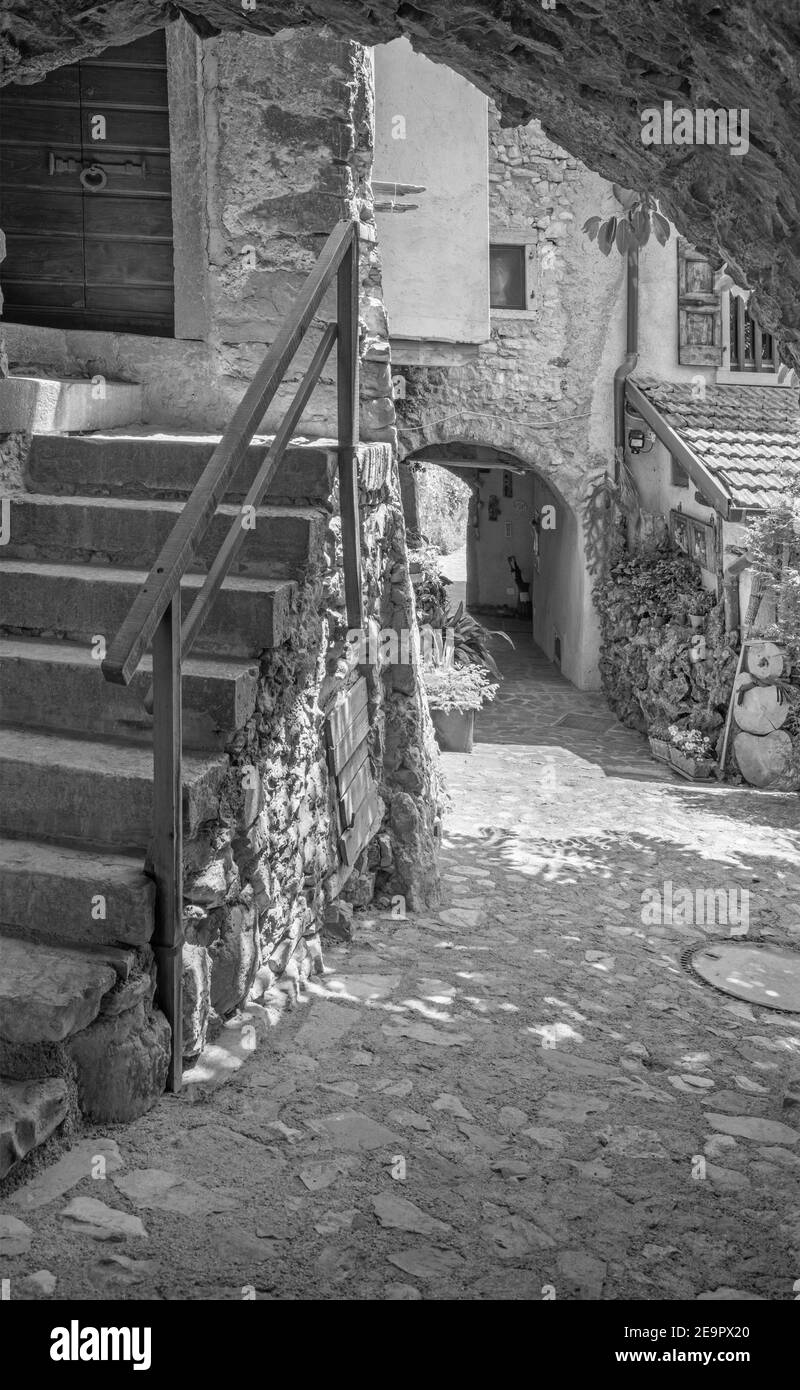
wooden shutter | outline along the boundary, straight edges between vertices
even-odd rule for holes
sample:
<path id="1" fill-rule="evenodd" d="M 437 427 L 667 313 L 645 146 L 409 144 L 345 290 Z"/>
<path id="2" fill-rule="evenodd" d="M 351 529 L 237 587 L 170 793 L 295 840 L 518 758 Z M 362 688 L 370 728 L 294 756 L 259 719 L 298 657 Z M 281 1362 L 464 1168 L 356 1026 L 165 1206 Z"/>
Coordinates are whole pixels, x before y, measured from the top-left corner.
<path id="1" fill-rule="evenodd" d="M 379 828 L 385 811 L 373 778 L 368 748 L 369 719 L 366 680 L 361 676 L 348 692 L 344 700 L 332 712 L 326 720 L 329 768 L 336 787 L 339 849 L 342 868 L 337 876 L 341 884 L 372 836 Z"/>
<path id="2" fill-rule="evenodd" d="M 679 361 L 681 365 L 722 366 L 722 331 L 721 294 L 714 290 L 715 271 L 710 261 L 692 248 L 682 237 L 678 239 L 678 295 Z"/>

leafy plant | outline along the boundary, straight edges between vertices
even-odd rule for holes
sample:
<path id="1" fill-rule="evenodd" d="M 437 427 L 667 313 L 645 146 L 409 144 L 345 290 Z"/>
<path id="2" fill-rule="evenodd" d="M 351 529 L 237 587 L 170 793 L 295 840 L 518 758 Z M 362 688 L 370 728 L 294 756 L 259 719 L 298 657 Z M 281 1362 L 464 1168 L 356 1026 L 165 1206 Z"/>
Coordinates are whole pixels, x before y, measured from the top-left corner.
<path id="1" fill-rule="evenodd" d="M 467 531 L 467 519 L 471 488 L 467 483 L 444 467 L 433 463 L 426 465 L 418 463 L 414 466 L 420 534 L 441 554 L 447 555 L 460 549 L 465 543 Z"/>
<path id="2" fill-rule="evenodd" d="M 447 588 L 451 582 L 440 573 L 439 565 L 440 555 L 436 547 L 426 543 L 410 551 L 409 566 L 415 597 L 418 621 L 421 627 L 428 625 L 435 629 L 444 627 L 447 608 Z"/>
<path id="3" fill-rule="evenodd" d="M 762 611 L 769 612 L 771 620 L 760 628 L 760 635 L 785 647 L 792 665 L 800 661 L 800 475 L 787 480 L 786 489 L 779 504 L 748 524 L 744 549 L 753 573 L 753 582 L 761 584 L 766 602 Z"/>
<path id="4" fill-rule="evenodd" d="M 699 568 L 693 560 L 664 541 L 620 556 L 594 589 L 594 597 L 601 619 L 600 679 L 609 702 L 622 722 L 645 733 L 656 724 L 679 723 L 713 736 L 724 722 L 736 665 L 736 650 L 724 624 L 724 606 L 703 589 Z M 692 634 L 688 614 L 705 614 L 706 655 L 703 661 L 692 661 Z"/>
<path id="5" fill-rule="evenodd" d="M 660 245 L 665 246 L 670 234 L 670 226 L 666 217 L 659 211 L 658 202 L 651 194 L 623 189 L 618 184 L 612 184 L 612 192 L 622 210 L 621 215 L 617 214 L 604 218 L 598 215 L 588 218 L 582 229 L 592 242 L 596 240 L 601 253 L 608 256 L 615 245 L 620 254 L 625 254 L 630 247 L 645 247 L 652 233 Z"/>
<path id="6" fill-rule="evenodd" d="M 464 610 L 463 603 L 460 603 L 456 611 L 447 613 L 446 628 L 453 633 L 453 662 L 457 667 L 480 666 L 489 671 L 497 680 L 501 680 L 501 674 L 489 649 L 490 644 L 494 638 L 499 637 L 507 641 L 513 649 L 514 644 L 509 635 L 499 630 L 491 630 L 485 627 Z"/>
<path id="7" fill-rule="evenodd" d="M 444 713 L 476 711 L 485 703 L 494 699 L 498 688 L 497 683 L 492 683 L 486 671 L 479 666 L 471 665 L 458 667 L 429 665 L 424 668 L 423 674 L 430 707 Z"/>

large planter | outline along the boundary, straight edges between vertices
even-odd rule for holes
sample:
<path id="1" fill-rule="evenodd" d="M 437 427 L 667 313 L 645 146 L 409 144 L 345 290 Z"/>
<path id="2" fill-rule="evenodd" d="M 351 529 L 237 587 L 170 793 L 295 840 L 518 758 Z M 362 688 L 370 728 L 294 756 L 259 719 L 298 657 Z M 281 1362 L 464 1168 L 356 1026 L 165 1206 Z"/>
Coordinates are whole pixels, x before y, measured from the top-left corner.
<path id="1" fill-rule="evenodd" d="M 434 708 L 430 711 L 438 745 L 442 751 L 472 753 L 473 745 L 475 710 L 464 711 L 456 710 L 449 712 Z"/>
<path id="2" fill-rule="evenodd" d="M 649 743 L 652 755 L 658 760 L 665 763 L 671 763 L 670 752 L 670 744 L 665 740 L 649 736 Z"/>
<path id="3" fill-rule="evenodd" d="M 671 744 L 669 750 L 670 763 L 679 774 L 691 781 L 709 780 L 714 774 L 716 769 L 716 763 L 709 759 L 697 759 L 683 753 Z"/>

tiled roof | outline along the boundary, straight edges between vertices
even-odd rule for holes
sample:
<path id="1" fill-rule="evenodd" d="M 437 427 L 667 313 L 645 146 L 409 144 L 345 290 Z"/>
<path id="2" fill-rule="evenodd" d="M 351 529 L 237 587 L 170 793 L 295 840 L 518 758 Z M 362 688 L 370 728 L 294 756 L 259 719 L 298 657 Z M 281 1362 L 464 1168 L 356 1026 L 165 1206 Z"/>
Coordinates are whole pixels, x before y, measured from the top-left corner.
<path id="1" fill-rule="evenodd" d="M 636 375 L 632 379 L 725 491 L 735 508 L 762 509 L 779 504 L 789 477 L 800 473 L 800 407 L 796 386 L 706 385 L 703 399 L 694 397 L 692 382 L 670 383 Z"/>

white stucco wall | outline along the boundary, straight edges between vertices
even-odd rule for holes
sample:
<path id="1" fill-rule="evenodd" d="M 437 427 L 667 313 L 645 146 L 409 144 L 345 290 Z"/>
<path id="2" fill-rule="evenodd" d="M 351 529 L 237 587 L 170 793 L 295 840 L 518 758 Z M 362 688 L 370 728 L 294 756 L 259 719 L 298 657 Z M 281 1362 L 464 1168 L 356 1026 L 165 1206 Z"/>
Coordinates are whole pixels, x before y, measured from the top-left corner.
<path id="1" fill-rule="evenodd" d="M 650 452 L 633 456 L 627 455 L 632 473 L 638 488 L 642 507 L 646 512 L 663 516 L 668 524 L 671 509 L 680 509 L 686 516 L 708 524 L 722 525 L 721 518 L 714 508 L 697 503 L 695 494 L 698 490 L 695 483 L 690 479 L 688 488 L 673 484 L 671 458 L 668 450 L 656 439 Z M 717 584 L 716 572 L 701 568 L 703 586 L 710 591 L 716 591 Z M 730 563 L 731 557 L 726 557 L 725 564 Z"/>
<path id="2" fill-rule="evenodd" d="M 487 98 L 458 74 L 415 53 L 407 40 L 401 39 L 374 49 L 376 93 L 374 180 L 380 183 L 423 185 L 425 191 L 395 197 L 396 211 L 375 210 L 384 266 L 384 290 L 392 336 L 470 343 L 482 341 L 489 337 L 488 263 Z M 379 186 L 375 202 L 388 201 Z"/>
<path id="3" fill-rule="evenodd" d="M 478 606 L 515 608 L 516 602 L 516 587 L 508 562 L 508 555 L 514 555 L 526 580 L 531 579 L 533 554 L 531 522 L 535 509 L 533 475 L 512 474 L 513 498 L 503 497 L 503 469 L 492 469 L 472 476 L 479 486 L 477 496 L 481 504 L 477 513 L 479 532 L 477 538 L 471 525 L 468 531 L 468 603 Z M 500 513 L 496 520 L 489 520 L 489 499 L 493 494 L 498 497 Z M 473 497 L 470 509 L 470 524 L 475 520 L 475 501 Z"/>

